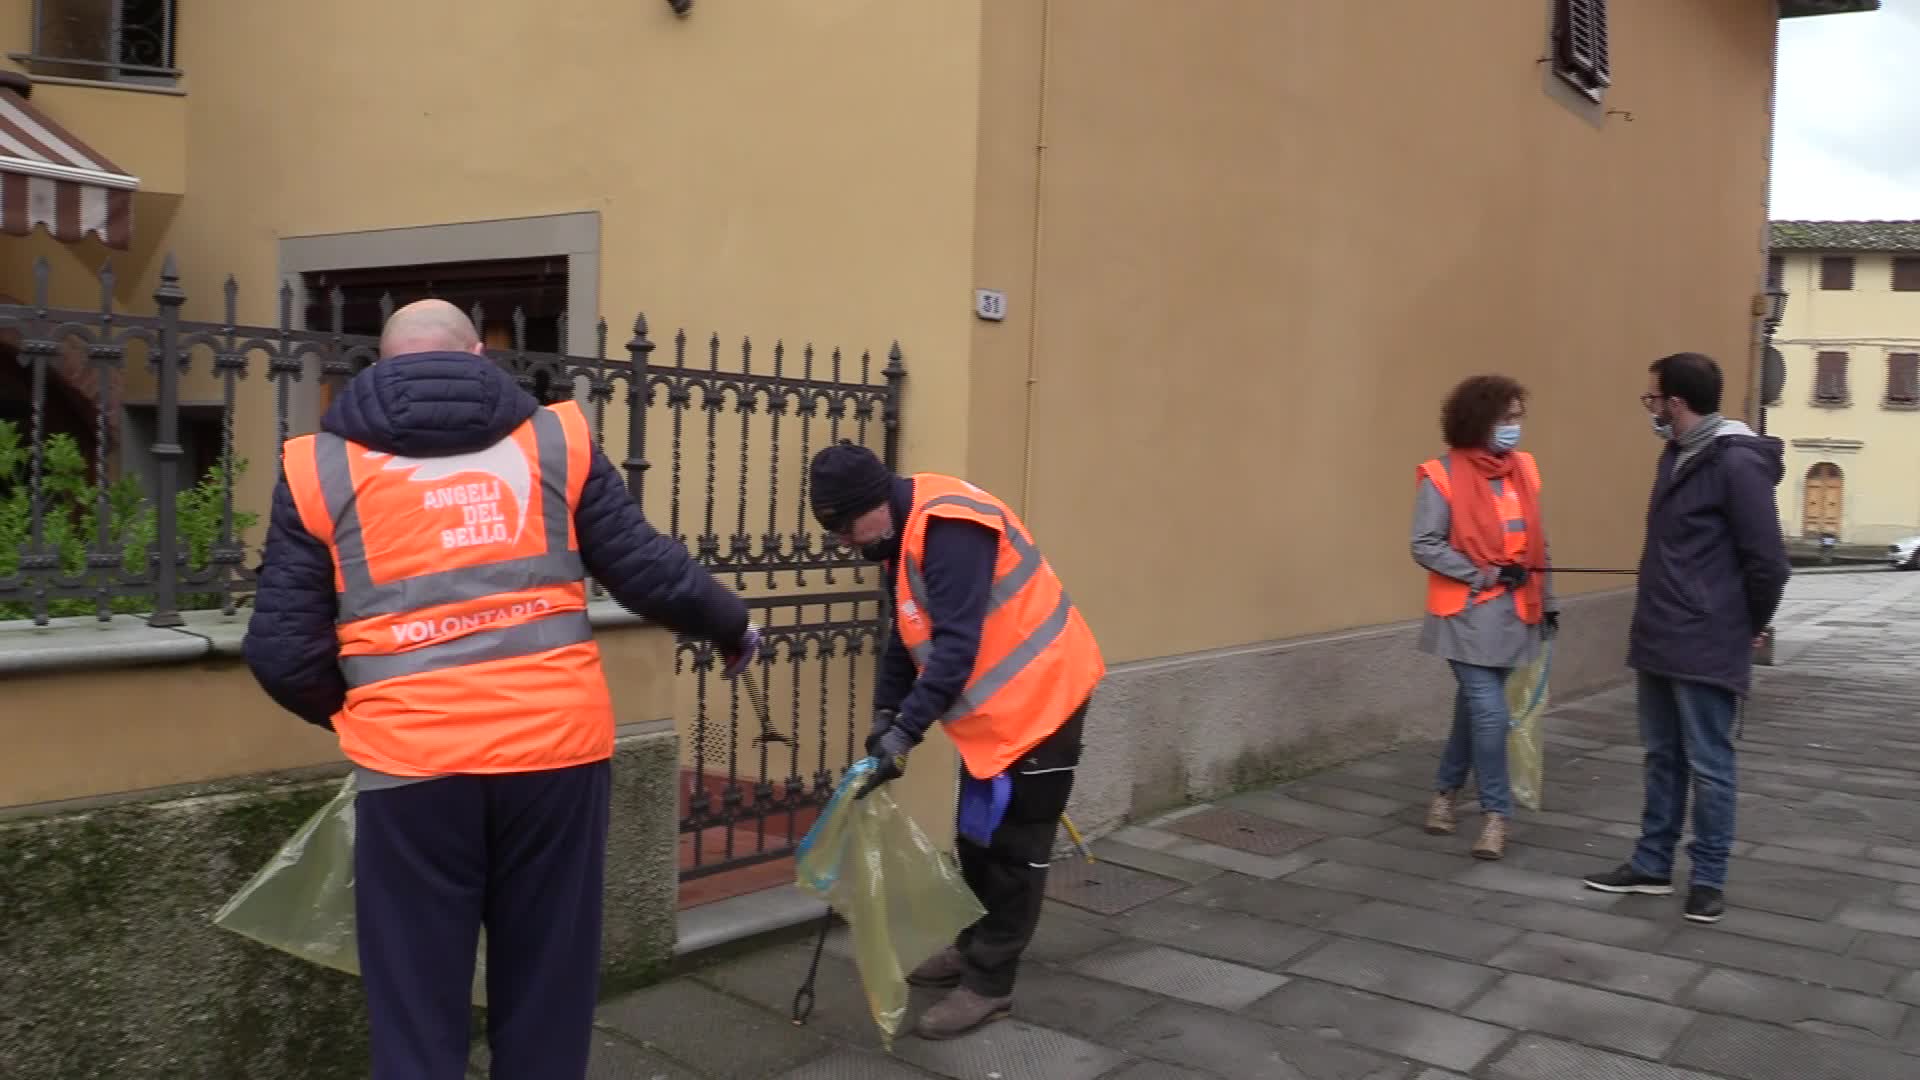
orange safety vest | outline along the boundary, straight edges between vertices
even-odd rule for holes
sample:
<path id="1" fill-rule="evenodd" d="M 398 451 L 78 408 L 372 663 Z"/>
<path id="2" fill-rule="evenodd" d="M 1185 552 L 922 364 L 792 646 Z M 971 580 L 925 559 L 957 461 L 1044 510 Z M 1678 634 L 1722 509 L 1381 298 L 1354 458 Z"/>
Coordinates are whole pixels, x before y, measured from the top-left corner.
<path id="1" fill-rule="evenodd" d="M 897 623 L 901 638 L 917 667 L 923 670 L 932 650 L 932 627 L 925 613 L 927 593 L 922 567 L 927 523 L 934 516 L 973 521 L 998 533 L 999 545 L 989 603 L 974 668 L 967 685 L 944 716 L 940 718 L 970 773 L 979 780 L 994 777 L 1056 730 L 1088 699 L 1106 671 L 1094 636 L 1014 512 L 991 494 L 962 480 L 936 473 L 912 476 L 915 504 L 904 526 L 897 578 Z"/>
<path id="2" fill-rule="evenodd" d="M 284 472 L 303 524 L 333 555 L 341 668 L 349 688 L 344 707 L 333 719 L 344 755 L 357 764 L 388 774 L 503 773 L 569 767 L 611 757 L 614 715 L 587 613 L 587 593 L 573 520 L 589 470 L 593 444 L 581 409 L 569 402 L 541 409 L 508 436 L 483 451 L 416 459 L 376 451 L 329 433 L 298 437 L 285 444 Z"/>
<path id="3" fill-rule="evenodd" d="M 1477 592 L 1469 584 L 1429 571 L 1427 612 L 1440 617 L 1456 616 L 1470 605 L 1488 602 L 1508 592 L 1507 586 L 1497 584 Z M 1505 526 L 1505 554 L 1513 562 L 1525 565 L 1531 544 L 1516 486 L 1494 480 L 1497 506 Z M 1423 463 L 1418 472 L 1433 483 L 1442 498 L 1451 500 L 1450 458 L 1440 457 Z M 1523 590 L 1515 596 L 1518 613 L 1525 623 L 1534 624 L 1540 621 L 1539 605 L 1531 599 L 1532 592 Z M 1519 466 L 1531 481 L 1537 493 L 1540 489 L 1540 476 L 1535 459 L 1528 453 L 1515 451 Z"/>

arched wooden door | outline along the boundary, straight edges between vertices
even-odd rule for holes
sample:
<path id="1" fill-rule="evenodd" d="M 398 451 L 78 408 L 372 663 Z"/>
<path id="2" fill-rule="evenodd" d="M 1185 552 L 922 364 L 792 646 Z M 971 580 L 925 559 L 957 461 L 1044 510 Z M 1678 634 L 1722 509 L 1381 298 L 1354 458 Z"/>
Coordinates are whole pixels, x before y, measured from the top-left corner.
<path id="1" fill-rule="evenodd" d="M 1841 535 L 1844 499 L 1844 476 L 1838 466 L 1828 462 L 1821 462 L 1810 468 L 1806 477 L 1803 522 L 1803 536 L 1816 537 L 1829 532 L 1837 537 Z"/>

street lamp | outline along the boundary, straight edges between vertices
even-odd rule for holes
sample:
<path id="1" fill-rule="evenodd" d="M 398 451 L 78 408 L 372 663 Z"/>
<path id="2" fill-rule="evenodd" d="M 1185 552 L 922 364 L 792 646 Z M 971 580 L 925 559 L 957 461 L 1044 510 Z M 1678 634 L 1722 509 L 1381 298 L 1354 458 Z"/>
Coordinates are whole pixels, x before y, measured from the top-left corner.
<path id="1" fill-rule="evenodd" d="M 1774 347 L 1772 342 L 1784 315 L 1788 294 L 1778 283 L 1771 283 L 1764 295 L 1762 364 L 1758 410 L 1759 434 L 1767 434 L 1766 416 L 1768 402 L 1778 399 L 1784 388 L 1785 368 L 1784 359 Z"/>

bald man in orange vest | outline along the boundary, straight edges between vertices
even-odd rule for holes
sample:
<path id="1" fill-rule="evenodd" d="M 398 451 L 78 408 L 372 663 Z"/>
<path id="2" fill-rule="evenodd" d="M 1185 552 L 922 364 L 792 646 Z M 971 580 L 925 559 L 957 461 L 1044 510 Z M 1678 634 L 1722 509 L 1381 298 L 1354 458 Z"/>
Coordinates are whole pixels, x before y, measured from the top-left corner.
<path id="1" fill-rule="evenodd" d="M 373 1080 L 462 1080 L 469 1056 L 470 991 L 481 928 L 487 932 L 488 1033 L 495 1080 L 578 1080 L 586 1074 L 597 991 L 615 716 L 586 609 L 589 574 L 626 608 L 658 624 L 714 643 L 735 675 L 754 659 L 760 639 L 742 602 L 645 520 L 573 401 L 544 407 L 492 362 L 467 316 L 442 301 L 424 301 L 396 311 L 383 332 L 380 361 L 351 381 L 321 421 L 321 432 L 288 441 L 244 654 L 258 682 L 283 708 L 336 733 L 358 779 L 354 860 L 357 938 L 368 1006 Z"/>
<path id="2" fill-rule="evenodd" d="M 876 680 L 875 719 L 866 747 L 880 766 L 855 798 L 903 775 L 906 753 L 938 721 L 963 759 L 957 845 L 961 871 L 987 913 L 954 943 L 908 975 L 914 985 L 953 989 L 920 1018 L 915 1031 L 926 1039 L 954 1038 L 1009 1014 L 1019 961 L 1038 924 L 1053 847 L 1081 756 L 1085 711 L 1106 669 L 1098 644 L 1024 524 L 1004 502 L 964 480 L 932 473 L 898 477 L 867 449 L 844 442 L 823 449 L 811 463 L 810 500 L 823 529 L 884 565 L 896 622 Z"/>

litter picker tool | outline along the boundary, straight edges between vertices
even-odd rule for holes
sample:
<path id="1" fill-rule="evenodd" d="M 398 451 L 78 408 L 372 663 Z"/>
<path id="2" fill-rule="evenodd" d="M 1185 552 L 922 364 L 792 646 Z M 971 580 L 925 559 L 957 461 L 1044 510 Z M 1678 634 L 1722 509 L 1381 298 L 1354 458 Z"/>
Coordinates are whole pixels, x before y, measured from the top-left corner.
<path id="1" fill-rule="evenodd" d="M 766 700 L 751 670 L 742 671 L 741 678 L 747 690 L 748 696 L 756 710 L 761 729 L 755 743 L 791 742 L 786 736 L 775 730 L 772 726 Z"/>

